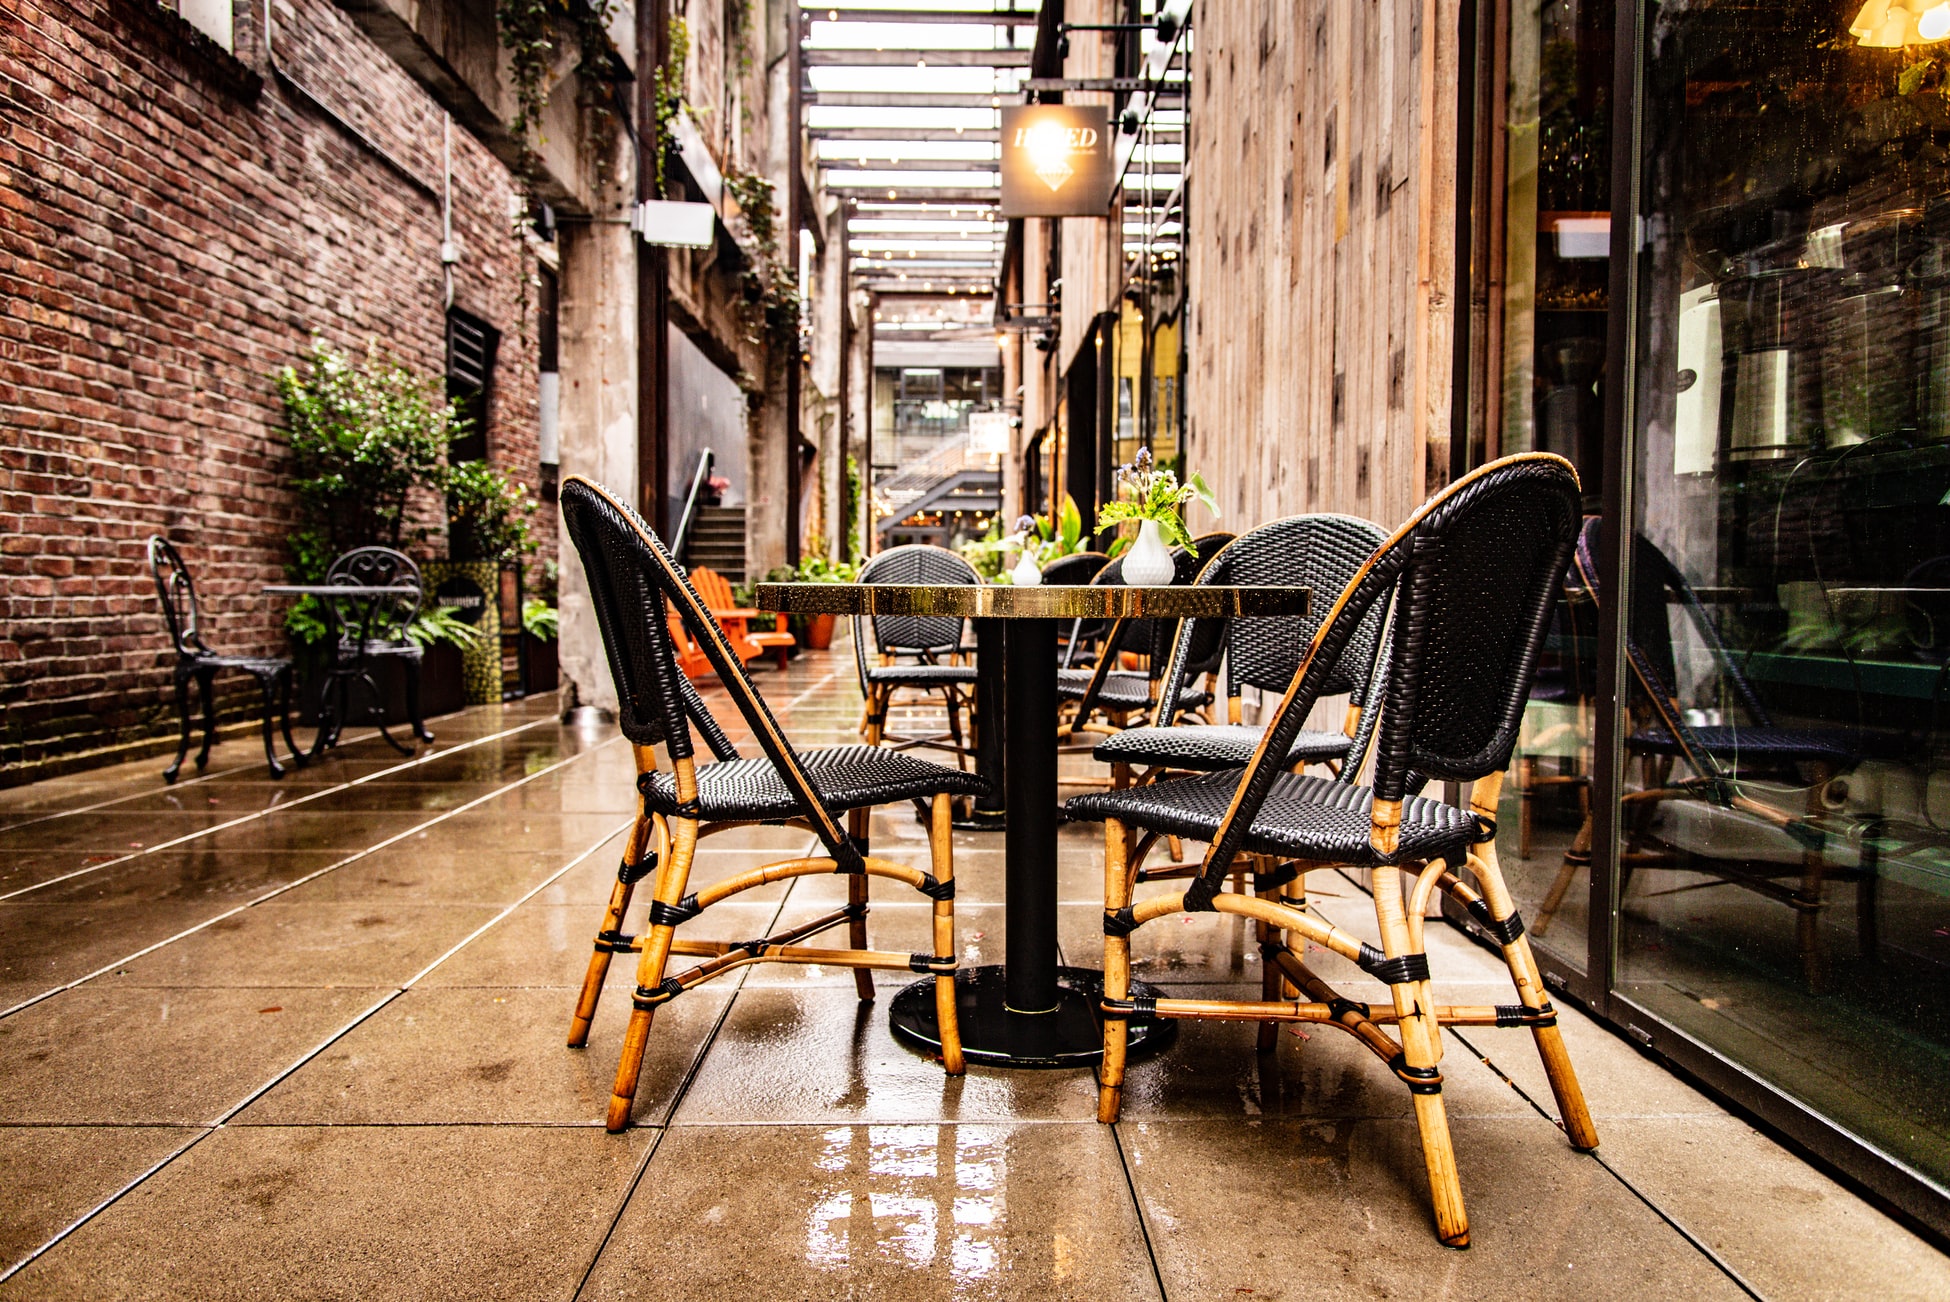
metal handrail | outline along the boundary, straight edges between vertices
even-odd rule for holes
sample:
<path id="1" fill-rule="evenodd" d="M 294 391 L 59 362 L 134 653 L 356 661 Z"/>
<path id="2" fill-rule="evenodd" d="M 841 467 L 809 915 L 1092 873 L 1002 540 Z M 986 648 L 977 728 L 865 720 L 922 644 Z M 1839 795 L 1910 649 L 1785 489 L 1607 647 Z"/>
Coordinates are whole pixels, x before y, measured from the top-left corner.
<path id="1" fill-rule="evenodd" d="M 714 454 L 711 448 L 705 447 L 698 452 L 698 461 L 678 524 L 673 536 L 672 553 L 680 562 L 684 561 L 691 529 L 695 521 L 699 499 L 714 463 Z"/>

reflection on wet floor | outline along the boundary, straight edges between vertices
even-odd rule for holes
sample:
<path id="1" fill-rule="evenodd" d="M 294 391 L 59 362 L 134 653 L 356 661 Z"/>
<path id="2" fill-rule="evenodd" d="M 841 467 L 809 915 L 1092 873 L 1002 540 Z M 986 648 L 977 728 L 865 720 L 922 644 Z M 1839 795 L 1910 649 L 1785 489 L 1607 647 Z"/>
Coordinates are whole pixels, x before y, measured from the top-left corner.
<path id="1" fill-rule="evenodd" d="M 562 727 L 550 696 L 442 719 L 438 745 L 412 760 L 359 741 L 278 785 L 223 745 L 207 778 L 165 789 L 147 762 L 0 794 L 0 1273 L 0 1298 L 316 1296 L 375 1297 L 1295 1297 L 1462 1292 L 1532 1296 L 1741 1295 L 1729 1269 L 1768 1296 L 1944 1296 L 1950 1275 L 1937 1251 L 1586 1019 L 1569 1012 L 1564 1026 L 1604 1139 L 1605 1165 L 1565 1145 L 1525 1031 L 1481 1029 L 1451 1040 L 1443 1069 L 1476 1246 L 1459 1255 L 1435 1245 L 1408 1098 L 1364 1050 L 1332 1032 L 1283 1034 L 1269 1056 L 1241 1024 L 1189 1023 L 1168 1053 L 1132 1064 L 1123 1123 L 1097 1125 L 1093 1073 L 971 1070 L 958 1080 L 890 1038 L 885 1006 L 907 974 L 881 973 L 869 1005 L 837 969 L 746 968 L 697 989 L 658 1014 L 631 1132 L 611 1137 L 600 1128 L 634 973 L 616 962 L 586 1051 L 562 1043 L 631 809 L 634 770 L 614 729 Z M 1248 928 L 1215 915 L 1159 924 L 1140 934 L 1139 973 L 1191 998 L 1253 997 L 1260 975 Z M 756 675 L 792 738 L 808 746 L 851 741 L 860 710 L 849 647 Z M 963 957 L 1003 958 L 1001 834 L 956 833 Z M 1102 851 L 1096 827 L 1061 831 L 1059 938 L 1066 962 L 1096 962 Z M 744 937 L 834 907 L 836 882 L 812 877 L 757 890 L 699 920 L 700 934 Z M 1428 934 L 1435 975 L 1463 1003 L 1508 999 L 1500 964 L 1455 932 Z M 805 849 L 804 833 L 759 827 L 710 840 L 696 883 Z M 871 944 L 921 949 L 927 907 L 878 884 Z M 1337 925 L 1371 936 L 1373 915 L 1357 883 L 1321 878 L 1313 904 Z M 889 809 L 871 829 L 878 854 L 924 864 L 926 839 L 907 809 Z M 1728 1173 L 1765 1170 L 1767 1178 L 1728 1196 Z M 1826 1248 L 1816 1264 L 1793 1247 L 1818 1232 Z"/>

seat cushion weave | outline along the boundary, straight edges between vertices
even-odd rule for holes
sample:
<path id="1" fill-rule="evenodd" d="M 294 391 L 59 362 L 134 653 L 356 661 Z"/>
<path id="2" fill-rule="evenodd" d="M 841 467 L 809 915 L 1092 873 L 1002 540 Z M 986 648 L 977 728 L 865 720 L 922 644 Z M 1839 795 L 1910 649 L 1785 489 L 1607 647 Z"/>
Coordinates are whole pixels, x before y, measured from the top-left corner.
<path id="1" fill-rule="evenodd" d="M 1210 772 L 1243 767 L 1252 760 L 1264 731 L 1257 725 L 1221 724 L 1131 728 L 1110 737 L 1096 747 L 1092 757 L 1103 763 L 1121 762 L 1141 766 L 1167 765 L 1171 768 Z M 1351 740 L 1339 731 L 1302 730 L 1289 750 L 1286 766 L 1342 759 L 1347 754 Z"/>
<path id="2" fill-rule="evenodd" d="M 977 679 L 977 669 L 973 666 L 912 663 L 897 663 L 889 665 L 869 665 L 867 672 L 870 682 L 898 685 L 933 686 L 974 683 Z"/>
<path id="3" fill-rule="evenodd" d="M 1249 851 L 1335 863 L 1373 864 L 1378 861 L 1370 847 L 1372 789 L 1324 778 L 1283 773 L 1277 777 L 1241 848 Z M 1233 770 L 1078 796 L 1064 805 L 1071 818 L 1099 821 L 1112 817 L 1132 827 L 1209 842 L 1216 834 L 1242 777 L 1241 771 Z M 1432 800 L 1410 796 L 1404 803 L 1398 860 L 1459 859 L 1479 837 L 1478 825 L 1466 811 Z"/>
<path id="4" fill-rule="evenodd" d="M 877 747 L 849 745 L 800 752 L 799 758 L 824 807 L 835 811 L 938 795 L 979 795 L 987 792 L 987 783 L 976 775 Z M 697 769 L 700 815 L 706 821 L 783 819 L 804 813 L 770 759 L 757 757 L 702 764 Z M 668 817 L 678 811 L 674 773 L 658 770 L 640 776 L 638 785 L 651 809 Z"/>
<path id="5" fill-rule="evenodd" d="M 1727 760 L 1744 759 L 1759 763 L 1808 761 L 1844 764 L 1858 761 L 1862 757 L 1848 736 L 1829 731 L 1757 727 L 1708 726 L 1690 729 L 1701 745 L 1715 758 Z M 1683 756 L 1683 748 L 1667 729 L 1655 726 L 1635 733 L 1627 744 L 1633 752 L 1670 756 Z"/>
<path id="6" fill-rule="evenodd" d="M 1113 669 L 1106 677 L 1096 699 L 1098 708 L 1113 711 L 1124 711 L 1150 708 L 1152 704 L 1150 681 L 1145 673 Z M 1081 701 L 1086 694 L 1094 669 L 1059 669 L 1058 695 L 1060 700 Z M 1178 706 L 1180 710 L 1196 709 L 1210 703 L 1213 697 L 1207 692 L 1186 688 L 1181 689 Z"/>

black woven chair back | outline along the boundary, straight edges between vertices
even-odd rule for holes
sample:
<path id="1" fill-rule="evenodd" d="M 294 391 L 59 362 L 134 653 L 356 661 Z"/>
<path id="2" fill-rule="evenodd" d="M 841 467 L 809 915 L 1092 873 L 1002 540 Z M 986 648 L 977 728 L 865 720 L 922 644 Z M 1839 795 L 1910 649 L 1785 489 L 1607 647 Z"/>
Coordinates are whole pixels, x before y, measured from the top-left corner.
<path id="1" fill-rule="evenodd" d="M 375 639 L 397 639 L 419 614 L 423 598 L 422 576 L 416 563 L 401 551 L 381 546 L 368 546 L 345 552 L 334 560 L 325 577 L 326 584 L 365 587 L 408 586 L 413 593 L 388 596 L 372 604 L 368 623 L 367 601 L 350 598 L 324 597 L 345 637 L 357 639 L 366 628 Z"/>
<path id="2" fill-rule="evenodd" d="M 619 699 L 619 721 L 626 737 L 638 745 L 663 744 L 673 761 L 693 757 L 692 725 L 699 729 L 716 759 L 733 759 L 737 754 L 678 665 L 666 615 L 674 613 L 712 665 L 765 754 L 796 799 L 802 815 L 842 867 L 858 870 L 860 853 L 824 806 L 782 728 L 747 676 L 724 631 L 661 541 L 630 507 L 582 476 L 569 476 L 558 495 L 562 518 L 583 565 Z"/>
<path id="3" fill-rule="evenodd" d="M 1100 552 L 1077 552 L 1057 559 L 1042 570 L 1042 583 L 1047 586 L 1086 586 L 1109 562 L 1109 558 Z"/>
<path id="4" fill-rule="evenodd" d="M 174 546 L 161 536 L 151 536 L 147 542 L 149 562 L 166 624 L 174 647 L 180 656 L 187 658 L 210 653 L 210 648 L 203 641 L 200 628 L 200 611 L 191 575 Z"/>
<path id="5" fill-rule="evenodd" d="M 938 546 L 911 544 L 892 548 L 872 558 L 858 575 L 861 583 L 932 585 L 979 585 L 980 577 L 966 558 Z M 961 643 L 963 621 L 959 617 L 923 616 L 876 616 L 871 619 L 874 641 L 881 652 L 923 652 L 952 653 Z"/>
<path id="6" fill-rule="evenodd" d="M 1499 460 L 1465 476 L 1428 501 L 1368 559 L 1329 610 L 1282 699 L 1207 858 L 1202 889 L 1211 890 L 1254 820 L 1314 702 L 1324 695 L 1347 648 L 1378 608 L 1392 611 L 1372 782 L 1376 800 L 1399 801 L 1425 777 L 1469 782 L 1507 767 L 1559 584 L 1576 540 L 1580 520 L 1578 479 L 1569 462 L 1550 453 L 1528 453 Z"/>

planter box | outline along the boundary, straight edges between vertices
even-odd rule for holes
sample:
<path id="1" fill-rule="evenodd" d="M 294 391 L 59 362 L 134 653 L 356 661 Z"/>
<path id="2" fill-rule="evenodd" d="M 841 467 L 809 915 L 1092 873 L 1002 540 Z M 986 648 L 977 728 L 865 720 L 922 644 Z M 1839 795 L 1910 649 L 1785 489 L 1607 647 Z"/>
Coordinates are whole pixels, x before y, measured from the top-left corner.
<path id="1" fill-rule="evenodd" d="M 525 691 L 531 694 L 555 691 L 559 686 L 558 642 L 551 640 L 545 641 L 525 632 L 522 634 L 526 660 L 526 676 Z"/>
<path id="2" fill-rule="evenodd" d="M 437 644 L 425 652 L 421 669 L 421 706 L 423 719 L 453 712 L 465 707 L 464 674 L 461 651 L 449 645 Z M 370 671 L 383 705 L 383 721 L 389 726 L 407 723 L 406 686 L 406 666 L 398 657 L 386 657 L 373 660 Z M 317 726 L 319 695 L 324 680 L 319 666 L 301 664 L 294 715 L 305 727 Z M 365 713 L 371 700 L 362 684 L 352 689 L 350 706 L 353 717 L 345 722 L 347 727 L 365 727 L 371 722 Z"/>

